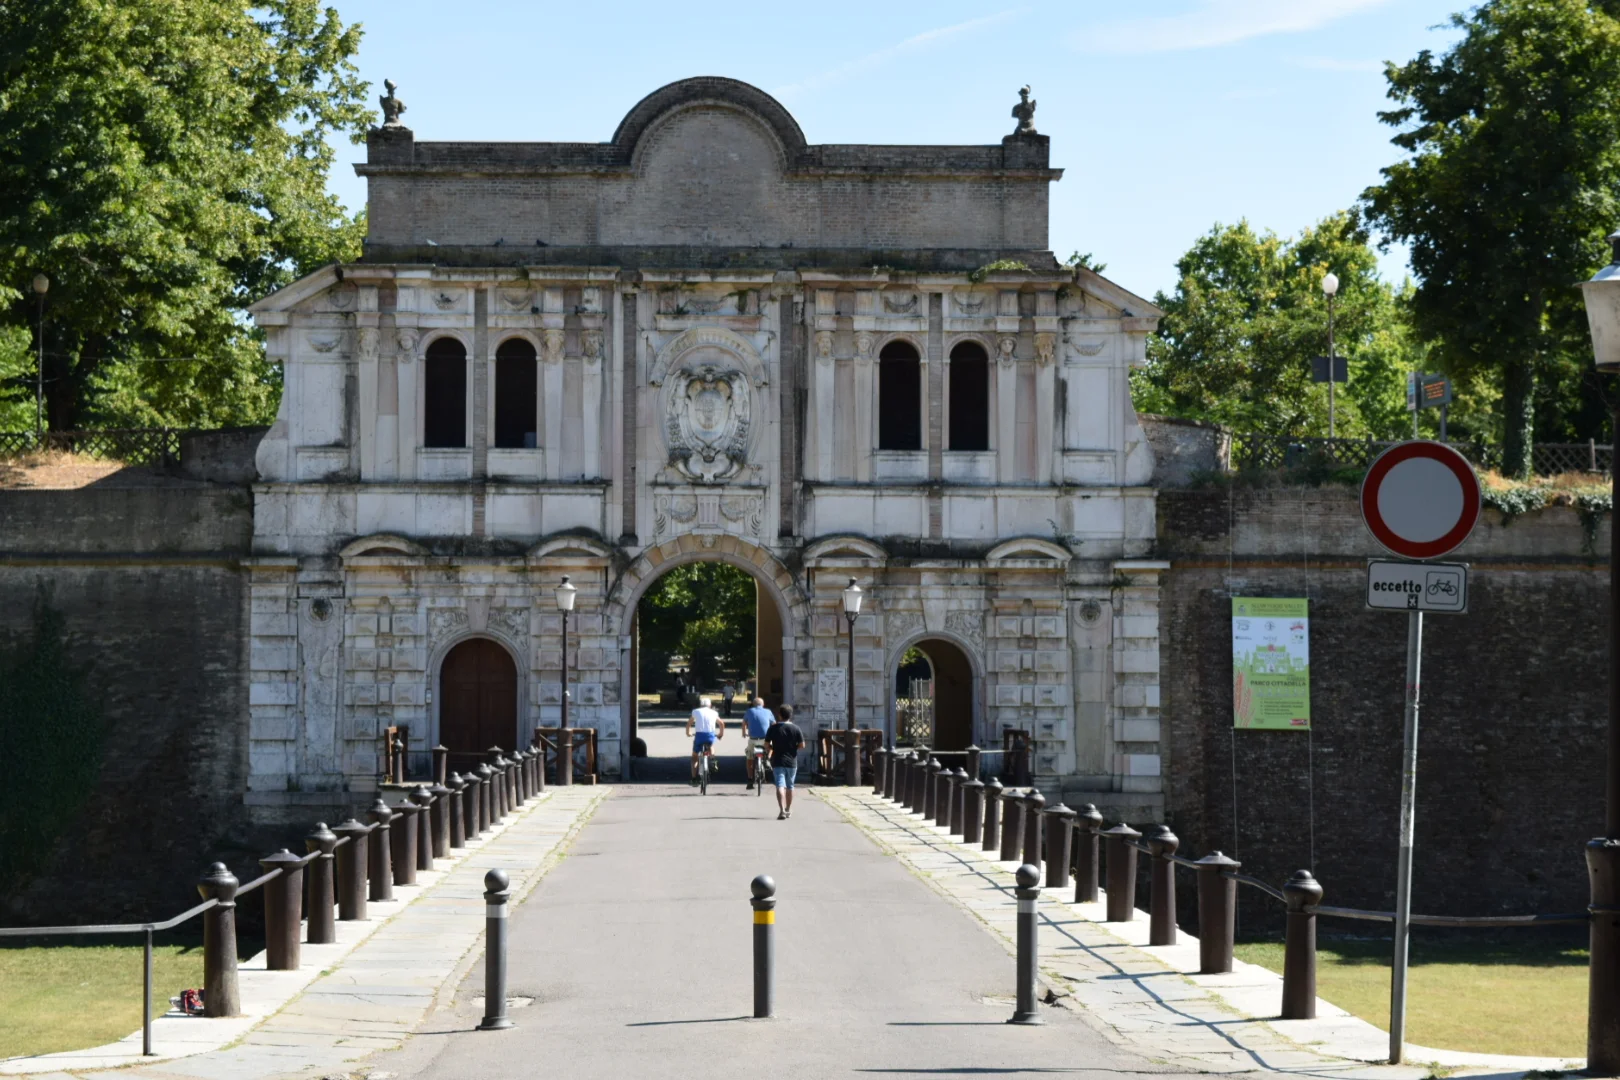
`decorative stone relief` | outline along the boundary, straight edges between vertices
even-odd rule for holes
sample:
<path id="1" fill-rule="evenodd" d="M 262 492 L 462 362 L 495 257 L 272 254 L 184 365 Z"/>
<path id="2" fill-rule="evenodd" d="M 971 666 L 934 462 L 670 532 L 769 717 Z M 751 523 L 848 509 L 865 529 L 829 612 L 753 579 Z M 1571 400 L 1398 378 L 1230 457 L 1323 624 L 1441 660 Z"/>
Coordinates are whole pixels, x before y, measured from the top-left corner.
<path id="1" fill-rule="evenodd" d="M 725 371 L 707 364 L 693 368 L 683 368 L 671 376 L 665 428 L 671 466 L 687 479 L 713 484 L 736 475 L 743 468 L 751 422 L 750 390 L 747 377 L 740 371 Z"/>
<path id="2" fill-rule="evenodd" d="M 454 608 L 434 608 L 429 611 L 429 651 L 436 649 L 443 641 L 464 631 L 470 626 L 467 611 L 459 606 Z"/>
<path id="3" fill-rule="evenodd" d="M 916 293 L 902 294 L 883 293 L 883 304 L 886 311 L 891 314 L 912 314 L 916 312 L 918 304 L 918 297 Z"/>
<path id="4" fill-rule="evenodd" d="M 890 614 L 886 617 L 886 636 L 891 642 L 896 643 L 905 639 L 923 627 L 924 620 L 922 614 L 917 612 L 902 611 Z"/>
<path id="5" fill-rule="evenodd" d="M 855 337 L 856 353 L 857 358 L 863 361 L 871 361 L 876 336 L 869 332 L 862 331 L 857 333 Z"/>
<path id="6" fill-rule="evenodd" d="M 306 339 L 310 348 L 319 354 L 329 354 L 338 348 L 341 343 L 343 335 L 341 331 L 334 330 L 332 331 L 312 331 L 307 334 Z"/>
<path id="7" fill-rule="evenodd" d="M 397 330 L 396 339 L 400 359 L 407 361 L 414 359 L 415 351 L 420 336 L 417 330 L 413 328 L 401 328 Z"/>
<path id="8" fill-rule="evenodd" d="M 448 311 L 457 307 L 461 301 L 459 293 L 447 290 L 436 290 L 432 297 L 432 301 L 437 310 Z"/>
<path id="9" fill-rule="evenodd" d="M 602 331 L 593 330 L 584 332 L 581 336 L 583 355 L 586 364 L 593 366 L 599 363 L 602 357 L 604 341 L 604 335 Z"/>
<path id="10" fill-rule="evenodd" d="M 351 284 L 345 283 L 331 290 L 328 295 L 328 302 L 332 309 L 339 311 L 348 311 L 354 307 L 357 297 L 357 289 Z"/>
<path id="11" fill-rule="evenodd" d="M 364 361 L 375 361 L 378 357 L 380 342 L 380 332 L 377 328 L 366 327 L 359 329 L 357 337 L 357 350 L 359 358 Z"/>
<path id="12" fill-rule="evenodd" d="M 983 650 L 983 618 L 981 613 L 968 611 L 951 611 L 946 614 L 944 628 L 968 641 L 977 649 Z"/>
<path id="13" fill-rule="evenodd" d="M 672 521 L 679 525 L 689 525 L 697 517 L 697 502 L 694 496 L 687 494 L 662 494 L 655 497 L 654 504 L 654 539 L 656 540 L 670 530 L 670 525 Z"/>
<path id="14" fill-rule="evenodd" d="M 515 290 L 508 289 L 499 291 L 498 296 L 503 306 L 508 310 L 514 312 L 521 312 L 531 307 L 531 292 L 525 289 Z"/>
<path id="15" fill-rule="evenodd" d="M 1077 343 L 1074 346 L 1076 352 L 1083 356 L 1091 357 L 1101 354 L 1105 347 L 1105 342 L 1101 341 L 1086 341 Z"/>
<path id="16" fill-rule="evenodd" d="M 819 331 L 816 335 L 816 357 L 819 364 L 825 367 L 833 363 L 834 337 L 832 331 Z"/>
<path id="17" fill-rule="evenodd" d="M 1004 366 L 1012 366 L 1015 362 L 1016 338 L 1009 335 L 998 338 L 997 345 L 1000 363 Z"/>
<path id="18" fill-rule="evenodd" d="M 1056 338 L 1055 334 L 1043 332 L 1035 334 L 1035 347 L 1037 355 L 1037 361 L 1040 366 L 1045 366 L 1052 363 L 1055 356 Z"/>
<path id="19" fill-rule="evenodd" d="M 764 495 L 726 495 L 719 500 L 719 511 L 724 518 L 755 537 L 760 535 L 764 511 Z"/>
<path id="20" fill-rule="evenodd" d="M 981 315 L 987 300 L 987 294 L 981 293 L 960 292 L 952 294 L 952 302 L 958 314 L 971 317 L 975 317 Z"/>
<path id="21" fill-rule="evenodd" d="M 527 645 L 529 622 L 529 613 L 527 608 L 511 607 L 493 607 L 488 613 L 486 628 L 491 631 L 502 634 L 519 647 L 519 655 L 527 655 Z"/>
<path id="22" fill-rule="evenodd" d="M 543 332 L 542 339 L 542 360 L 547 363 L 560 363 L 563 357 L 565 341 L 565 331 L 561 329 L 548 329 Z"/>

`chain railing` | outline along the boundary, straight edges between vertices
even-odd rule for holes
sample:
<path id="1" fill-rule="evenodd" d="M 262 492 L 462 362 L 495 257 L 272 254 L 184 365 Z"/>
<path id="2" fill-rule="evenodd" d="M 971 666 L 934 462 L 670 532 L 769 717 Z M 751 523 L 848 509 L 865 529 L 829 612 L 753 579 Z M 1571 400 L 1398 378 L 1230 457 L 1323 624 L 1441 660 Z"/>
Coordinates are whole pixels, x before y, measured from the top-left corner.
<path id="1" fill-rule="evenodd" d="M 100 460 L 119 461 L 139 465 L 169 464 L 178 460 L 180 449 L 180 431 L 172 428 L 120 428 L 73 431 L 21 432 L 0 432 L 0 458 L 15 457 L 38 452 L 65 452 Z"/>

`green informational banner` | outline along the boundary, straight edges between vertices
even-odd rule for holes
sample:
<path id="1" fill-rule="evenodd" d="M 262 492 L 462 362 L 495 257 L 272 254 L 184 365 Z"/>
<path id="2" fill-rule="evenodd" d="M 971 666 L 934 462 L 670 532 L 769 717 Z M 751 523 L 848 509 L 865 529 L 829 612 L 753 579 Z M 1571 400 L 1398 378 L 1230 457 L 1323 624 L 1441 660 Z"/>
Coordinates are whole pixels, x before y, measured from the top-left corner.
<path id="1" fill-rule="evenodd" d="M 1238 728 L 1278 730 L 1308 730 L 1310 726 L 1308 601 L 1304 599 L 1234 598 L 1232 602 L 1234 725 Z"/>

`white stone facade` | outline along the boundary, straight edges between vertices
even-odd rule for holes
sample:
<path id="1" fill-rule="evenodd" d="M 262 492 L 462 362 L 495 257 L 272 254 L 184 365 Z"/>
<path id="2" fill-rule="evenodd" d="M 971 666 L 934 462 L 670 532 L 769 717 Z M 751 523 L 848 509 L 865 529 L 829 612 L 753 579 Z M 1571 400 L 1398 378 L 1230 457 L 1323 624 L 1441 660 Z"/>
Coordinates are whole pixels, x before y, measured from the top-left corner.
<path id="1" fill-rule="evenodd" d="M 605 772 L 618 773 L 628 749 L 633 611 L 640 594 L 673 562 L 720 558 L 752 571 L 782 616 L 782 691 L 812 731 L 816 672 L 846 664 L 838 591 L 854 575 L 871 597 L 856 627 L 855 689 L 862 723 L 892 730 L 895 668 L 908 645 L 936 638 L 957 645 L 973 667 L 973 740 L 991 747 L 1010 726 L 1035 733 L 1035 772 L 1045 787 L 1158 797 L 1158 597 L 1152 455 L 1130 404 L 1127 379 L 1159 312 L 1091 271 L 1060 266 L 1046 249 L 1046 141 L 1027 133 L 987 147 L 811 147 L 778 104 L 744 84 L 705 78 L 671 85 L 643 100 L 609 144 L 433 144 L 399 128 L 374 131 L 367 166 L 373 239 L 362 262 L 324 269 L 253 306 L 286 382 L 279 417 L 259 448 L 252 569 L 251 804 L 271 808 L 374 785 L 381 727 L 406 724 L 416 750 L 439 741 L 439 673 L 446 651 L 469 636 L 498 641 L 517 666 L 518 738 L 557 719 L 561 698 L 561 625 L 551 593 L 563 573 L 582 590 L 569 629 L 571 723 L 598 729 Z M 438 371 L 465 370 L 463 416 L 448 416 Z M 708 165 L 683 186 L 660 173 L 662 157 Z M 466 356 L 464 369 L 444 366 L 435 349 Z M 534 398 L 512 405 L 510 386 L 531 386 Z"/>

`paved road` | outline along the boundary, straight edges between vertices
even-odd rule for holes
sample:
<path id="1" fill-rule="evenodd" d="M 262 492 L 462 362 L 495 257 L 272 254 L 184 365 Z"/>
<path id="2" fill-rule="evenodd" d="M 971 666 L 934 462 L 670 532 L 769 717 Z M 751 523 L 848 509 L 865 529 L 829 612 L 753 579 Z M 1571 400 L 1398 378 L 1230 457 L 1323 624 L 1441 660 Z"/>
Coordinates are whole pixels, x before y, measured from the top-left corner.
<path id="1" fill-rule="evenodd" d="M 514 1011 L 517 1028 L 496 1034 L 471 1031 L 481 1013 L 482 965 L 474 965 L 451 1006 L 432 1013 L 405 1049 L 373 1058 L 374 1067 L 421 1080 L 523 1077 L 822 1077 L 867 1074 L 1081 1074 L 1165 1071 L 1107 1045 L 1085 1022 L 1060 1009 L 1049 1009 L 1046 1027 L 1009 1027 L 1014 969 L 1010 957 L 976 920 L 935 893 L 817 798 L 802 798 L 791 821 L 777 822 L 773 802 L 732 785 L 703 798 L 684 786 L 626 785 L 604 802 L 567 857 L 512 914 L 510 993 L 534 998 L 534 1004 Z M 779 887 L 777 1020 L 751 1021 L 749 880 L 760 871 L 774 875 Z"/>

